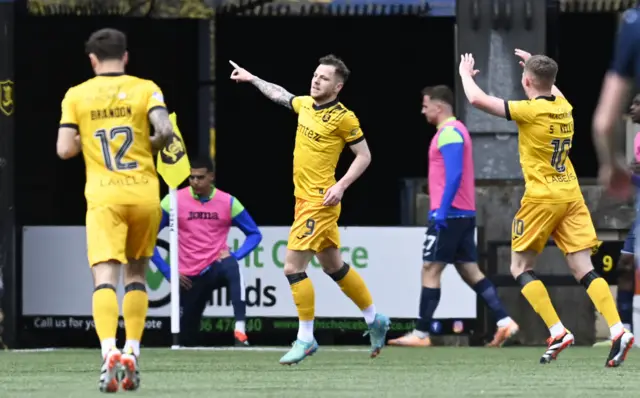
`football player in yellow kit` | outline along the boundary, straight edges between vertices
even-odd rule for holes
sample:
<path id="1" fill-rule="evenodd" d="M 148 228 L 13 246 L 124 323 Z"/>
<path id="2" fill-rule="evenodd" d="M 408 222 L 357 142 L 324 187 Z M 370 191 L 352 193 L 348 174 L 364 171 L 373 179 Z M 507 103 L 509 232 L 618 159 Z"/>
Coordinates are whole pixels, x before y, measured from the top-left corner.
<path id="1" fill-rule="evenodd" d="M 299 315 L 299 329 L 297 339 L 291 350 L 280 359 L 280 364 L 291 364 L 299 362 L 316 351 L 318 346 L 313 334 L 315 297 L 313 285 L 306 273 L 306 269 L 313 256 L 317 257 L 324 271 L 339 285 L 342 290 L 361 310 L 368 326 L 371 340 L 371 357 L 376 357 L 384 345 L 387 331 L 390 324 L 389 318 L 377 312 L 370 293 L 361 276 L 343 260 L 341 256 L 338 223 L 344 191 L 363 173 L 370 163 L 371 155 L 358 120 L 354 113 L 339 102 L 338 95 L 351 73 L 343 61 L 331 54 L 321 58 L 312 79 L 309 96 L 295 96 L 281 87 L 258 78 L 231 61 L 234 68 L 230 78 L 238 82 L 250 82 L 271 100 L 292 110 L 299 116 L 295 142 L 293 173 L 295 204 L 295 218 L 290 231 L 284 268 Z M 335 178 L 335 170 L 340 155 L 346 144 L 356 156 L 347 173 L 337 182 Z"/>
<path id="2" fill-rule="evenodd" d="M 584 286 L 595 307 L 603 316 L 609 325 L 613 344 L 604 366 L 616 367 L 622 364 L 635 338 L 622 324 L 612 294 L 606 281 L 594 271 L 590 254 L 600 246 L 592 220 L 581 191 L 577 175 L 569 158 L 574 135 L 573 107 L 555 85 L 558 66 L 554 60 L 544 55 L 532 55 L 525 51 L 516 49 L 515 54 L 522 59 L 523 72 L 521 82 L 528 99 L 519 101 L 508 101 L 488 95 L 475 83 L 474 78 L 478 71 L 474 69 L 474 60 L 471 54 L 461 56 L 459 71 L 465 93 L 471 105 L 491 114 L 514 121 L 518 126 L 519 155 L 525 182 L 525 189 L 520 208 L 514 218 L 512 226 L 512 242 L 511 273 L 521 286 L 523 295 L 549 328 L 548 348 L 540 359 L 540 363 L 549 363 L 574 342 L 574 336 L 561 322 L 552 303 L 546 288 L 533 271 L 538 254 L 542 251 L 551 236 L 564 253 L 573 276 Z"/>
<path id="3" fill-rule="evenodd" d="M 164 147 L 173 130 L 161 91 L 154 82 L 124 74 L 128 58 L 126 37 L 122 32 L 112 29 L 102 29 L 92 34 L 86 44 L 86 50 L 96 76 L 68 90 L 62 102 L 62 113 L 58 135 L 57 152 L 60 158 L 68 159 L 82 152 L 86 167 L 86 181 L 85 194 L 87 202 L 86 227 L 87 253 L 94 280 L 93 317 L 102 350 L 103 363 L 100 376 L 99 389 L 104 392 L 115 392 L 119 387 L 118 370 L 123 367 L 122 389 L 136 390 L 140 382 L 137 360 L 148 307 L 145 273 L 149 258 L 153 255 L 157 232 L 161 218 L 159 182 L 155 167 L 153 153 Z M 116 288 L 119 281 L 121 267 L 124 272 L 124 296 L 122 308 L 126 332 L 126 341 L 123 352 L 116 348 L 116 333 L 118 325 L 119 309 Z M 155 127 L 155 134 L 151 136 L 151 126 Z"/>

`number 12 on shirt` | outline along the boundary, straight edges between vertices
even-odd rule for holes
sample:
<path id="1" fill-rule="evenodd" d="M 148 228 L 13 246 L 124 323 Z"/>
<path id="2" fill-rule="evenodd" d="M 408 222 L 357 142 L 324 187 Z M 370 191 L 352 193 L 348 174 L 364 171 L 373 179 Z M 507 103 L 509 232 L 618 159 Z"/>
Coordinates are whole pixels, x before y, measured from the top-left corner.
<path id="1" fill-rule="evenodd" d="M 123 162 L 124 157 L 134 142 L 134 135 L 132 129 L 127 126 L 119 126 L 111 129 L 108 132 L 104 129 L 99 130 L 94 133 L 94 137 L 100 140 L 102 152 L 106 168 L 111 171 L 132 170 L 138 167 L 137 161 Z M 124 136 L 124 139 L 121 145 L 114 155 L 112 155 L 110 147 L 110 142 L 120 136 Z"/>

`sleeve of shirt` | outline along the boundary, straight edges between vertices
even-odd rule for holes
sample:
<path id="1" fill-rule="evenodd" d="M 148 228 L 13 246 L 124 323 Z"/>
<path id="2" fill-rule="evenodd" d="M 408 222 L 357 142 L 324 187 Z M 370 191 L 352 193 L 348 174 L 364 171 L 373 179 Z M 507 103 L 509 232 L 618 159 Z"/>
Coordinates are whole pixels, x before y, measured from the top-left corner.
<path id="1" fill-rule="evenodd" d="M 445 187 L 438 212 L 441 218 L 446 218 L 456 194 L 460 186 L 463 170 L 463 165 L 464 143 L 462 135 L 458 130 L 451 126 L 444 129 L 440 134 L 438 138 L 437 146 L 443 157 L 445 165 Z"/>
<path id="2" fill-rule="evenodd" d="M 620 29 L 617 36 L 611 70 L 622 77 L 631 78 L 635 76 L 637 67 L 636 62 L 638 55 L 640 35 L 640 12 L 638 8 L 627 10 L 623 15 Z"/>
<path id="3" fill-rule="evenodd" d="M 358 119 L 353 112 L 349 112 L 341 119 L 338 129 L 338 133 L 344 140 L 348 145 L 353 145 L 362 141 L 365 139 Z"/>
<path id="4" fill-rule="evenodd" d="M 304 96 L 295 96 L 291 98 L 290 103 L 290 104 L 292 108 L 295 113 L 299 113 L 299 110 L 303 102 L 306 97 Z"/>
<path id="5" fill-rule="evenodd" d="M 167 108 L 165 103 L 163 94 L 160 88 L 153 82 L 149 81 L 149 85 L 148 90 L 149 94 L 147 106 L 147 111 L 148 113 L 158 108 Z"/>
<path id="6" fill-rule="evenodd" d="M 527 100 L 520 101 L 505 101 L 505 118 L 508 120 L 512 120 L 516 122 L 523 122 L 525 123 L 530 122 L 533 120 L 535 113 L 534 105 L 531 101 Z"/>
<path id="7" fill-rule="evenodd" d="M 257 225 L 243 205 L 234 197 L 232 200 L 232 224 L 240 229 L 245 235 L 245 240 L 238 250 L 232 254 L 237 260 L 241 260 L 249 254 L 256 248 L 257 248 L 262 239 L 261 233 Z"/>
<path id="8" fill-rule="evenodd" d="M 157 247 L 155 247 L 154 250 L 151 260 L 156 267 L 163 275 L 169 282 L 170 280 L 170 266 L 161 256 Z"/>
<path id="9" fill-rule="evenodd" d="M 78 121 L 75 107 L 75 103 L 72 90 L 68 90 L 63 99 L 61 105 L 61 112 L 60 127 L 65 127 L 78 129 Z"/>
<path id="10" fill-rule="evenodd" d="M 170 197 L 171 196 L 167 195 L 162 199 L 161 203 L 161 207 L 164 212 L 169 213 L 170 211 Z"/>

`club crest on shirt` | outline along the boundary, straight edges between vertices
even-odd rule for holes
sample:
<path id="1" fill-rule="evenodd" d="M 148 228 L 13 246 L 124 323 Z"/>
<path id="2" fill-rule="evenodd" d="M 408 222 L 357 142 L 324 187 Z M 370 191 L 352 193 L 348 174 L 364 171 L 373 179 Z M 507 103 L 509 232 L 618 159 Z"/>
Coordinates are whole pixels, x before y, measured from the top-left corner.
<path id="1" fill-rule="evenodd" d="M 14 82 L 11 80 L 7 80 L 3 81 L 0 81 L 0 111 L 7 116 L 11 116 L 14 111 Z"/>
<path id="2" fill-rule="evenodd" d="M 161 158 L 164 164 L 174 164 L 181 160 L 186 154 L 184 143 L 182 141 L 176 134 L 173 134 L 170 139 L 170 140 L 161 151 Z"/>

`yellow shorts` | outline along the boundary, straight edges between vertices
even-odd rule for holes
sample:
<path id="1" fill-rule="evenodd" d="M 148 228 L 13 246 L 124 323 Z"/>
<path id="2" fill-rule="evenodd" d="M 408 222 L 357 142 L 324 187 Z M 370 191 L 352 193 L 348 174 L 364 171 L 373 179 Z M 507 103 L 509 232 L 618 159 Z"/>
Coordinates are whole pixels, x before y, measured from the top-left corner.
<path id="1" fill-rule="evenodd" d="M 568 203 L 558 203 L 554 204 L 523 202 L 512 223 L 512 250 L 516 252 L 531 250 L 540 254 L 551 236 L 558 247 L 566 254 L 574 253 L 586 249 L 596 250 L 600 245 L 589 211 L 584 201 L 575 201 Z"/>
<path id="2" fill-rule="evenodd" d="M 296 198 L 294 221 L 290 230 L 287 248 L 291 250 L 296 250 L 300 251 L 311 250 L 315 252 L 319 252 L 329 247 L 340 247 L 340 241 L 338 225 L 338 221 L 341 209 L 341 205 L 333 206 L 324 206 L 320 203 L 310 202 L 302 199 Z"/>
<path id="3" fill-rule="evenodd" d="M 160 205 L 93 205 L 89 204 L 86 216 L 87 253 L 90 266 L 109 261 L 117 261 L 124 264 L 130 259 L 135 259 L 152 256 L 162 215 Z"/>

